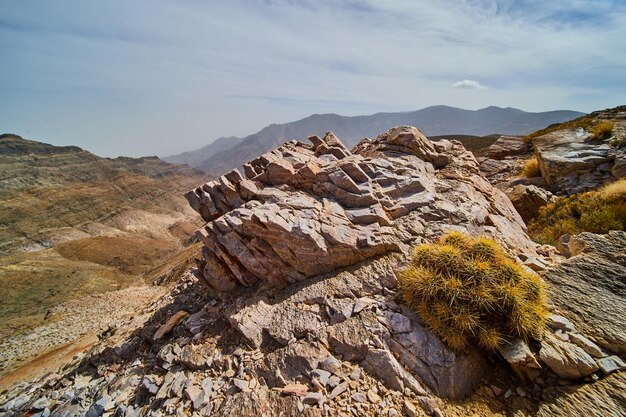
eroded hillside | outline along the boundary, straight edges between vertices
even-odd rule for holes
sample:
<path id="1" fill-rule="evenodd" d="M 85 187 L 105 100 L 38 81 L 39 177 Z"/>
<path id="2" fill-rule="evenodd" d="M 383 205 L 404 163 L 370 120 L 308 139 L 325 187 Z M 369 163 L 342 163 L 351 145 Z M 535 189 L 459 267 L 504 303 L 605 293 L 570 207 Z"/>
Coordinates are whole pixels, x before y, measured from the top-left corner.
<path id="1" fill-rule="evenodd" d="M 173 260 L 187 264 L 191 256 L 181 260 L 179 254 L 199 223 L 180 194 L 202 178 L 201 173 L 187 166 L 168 164 L 155 157 L 137 158 L 101 158 L 77 147 L 59 147 L 24 139 L 14 135 L 1 135 L 0 140 L 0 284 L 4 290 L 0 304 L 0 338 L 3 342 L 3 354 L 0 360 L 0 375 L 23 359 L 30 358 L 96 330 L 101 324 L 83 315 L 83 319 L 93 324 L 92 328 L 83 331 L 68 327 L 65 332 L 73 337 L 53 337 L 45 343 L 25 345 L 16 338 L 31 334 L 45 339 L 45 333 L 37 333 L 37 328 L 62 319 L 62 315 L 54 314 L 55 308 L 67 315 L 72 310 L 58 307 L 85 296 L 119 290 L 132 286 L 146 288 L 144 284 L 161 277 L 153 271 L 159 270 Z M 92 317 L 99 317 L 99 306 L 96 301 Z"/>

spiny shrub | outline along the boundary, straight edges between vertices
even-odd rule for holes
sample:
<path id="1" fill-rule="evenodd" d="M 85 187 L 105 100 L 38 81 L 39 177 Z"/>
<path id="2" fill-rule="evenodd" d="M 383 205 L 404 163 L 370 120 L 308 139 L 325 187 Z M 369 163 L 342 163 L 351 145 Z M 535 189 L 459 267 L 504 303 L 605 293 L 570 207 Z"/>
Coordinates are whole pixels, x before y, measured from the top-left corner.
<path id="1" fill-rule="evenodd" d="M 422 244 L 413 249 L 411 265 L 400 275 L 400 287 L 403 298 L 408 305 L 417 312 L 426 328 L 438 335 L 447 346 L 454 350 L 462 350 L 471 345 L 478 345 L 493 351 L 502 345 L 507 337 L 519 336 L 525 339 L 542 337 L 547 311 L 544 284 L 538 276 L 525 270 L 505 253 L 495 241 L 485 237 L 473 238 L 461 232 L 449 232 L 433 244 Z"/>
<path id="2" fill-rule="evenodd" d="M 606 139 L 611 137 L 614 126 L 614 122 L 603 121 L 597 124 L 590 129 L 590 133 L 592 133 L 593 137 L 598 140 Z"/>
<path id="3" fill-rule="evenodd" d="M 560 237 L 565 234 L 577 234 L 582 232 L 605 233 L 611 230 L 625 230 L 626 224 L 626 180 L 622 179 L 607 185 L 598 190 L 575 194 L 566 198 L 562 198 L 541 208 L 537 217 L 528 226 L 529 236 L 538 243 L 555 245 Z"/>
<path id="4" fill-rule="evenodd" d="M 528 178 L 541 177 L 541 173 L 538 161 L 535 156 L 534 158 L 530 159 L 526 161 L 523 168 L 522 173 L 523 176 Z"/>

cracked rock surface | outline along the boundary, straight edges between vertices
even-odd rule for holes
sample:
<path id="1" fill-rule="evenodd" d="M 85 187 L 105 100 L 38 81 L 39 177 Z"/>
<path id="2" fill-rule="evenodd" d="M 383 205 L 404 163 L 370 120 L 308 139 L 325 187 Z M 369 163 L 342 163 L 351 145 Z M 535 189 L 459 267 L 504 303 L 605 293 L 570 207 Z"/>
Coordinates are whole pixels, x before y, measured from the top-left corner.
<path id="1" fill-rule="evenodd" d="M 524 223 L 504 194 L 490 185 L 481 174 L 476 159 L 457 142 L 445 141 L 431 143 L 416 128 L 404 126 L 387 131 L 373 140 L 363 139 L 351 152 L 330 132 L 323 138 L 312 136 L 310 145 L 292 141 L 244 165 L 245 177 L 235 170 L 186 194 L 188 202 L 208 223 L 197 232 L 205 246 L 199 268 L 210 286 L 222 292 L 232 291 L 238 287 L 264 286 L 278 288 L 391 252 L 408 252 L 408 245 L 454 228 L 493 236 L 510 249 L 520 252 L 534 252 L 534 245 L 526 235 Z"/>

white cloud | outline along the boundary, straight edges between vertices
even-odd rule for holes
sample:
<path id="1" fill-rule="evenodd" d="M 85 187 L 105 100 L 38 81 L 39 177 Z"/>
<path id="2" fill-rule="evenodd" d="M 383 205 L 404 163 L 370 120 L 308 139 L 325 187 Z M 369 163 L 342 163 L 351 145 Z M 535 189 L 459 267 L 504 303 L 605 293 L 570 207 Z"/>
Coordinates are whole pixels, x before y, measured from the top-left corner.
<path id="1" fill-rule="evenodd" d="M 476 80 L 471 80 L 465 79 L 461 81 L 459 81 L 451 85 L 451 87 L 456 89 L 477 90 L 482 90 L 487 88 L 481 84 L 480 83 L 480 82 Z"/>

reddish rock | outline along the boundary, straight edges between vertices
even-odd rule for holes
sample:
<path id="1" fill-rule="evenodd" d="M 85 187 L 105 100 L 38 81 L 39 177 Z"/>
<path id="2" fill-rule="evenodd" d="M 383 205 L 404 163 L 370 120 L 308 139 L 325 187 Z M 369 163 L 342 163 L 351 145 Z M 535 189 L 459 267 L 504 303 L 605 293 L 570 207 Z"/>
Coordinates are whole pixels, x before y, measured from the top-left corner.
<path id="1" fill-rule="evenodd" d="M 424 229 L 428 224 L 429 233 L 439 234 L 450 228 L 461 228 L 476 234 L 492 235 L 507 247 L 533 253 L 534 245 L 525 234 L 523 221 L 502 192 L 492 187 L 481 175 L 475 158 L 457 142 L 443 141 L 432 143 L 415 128 L 406 126 L 389 130 L 375 139 L 364 139 L 350 153 L 331 132 L 323 138 L 311 137 L 312 145 L 292 141 L 244 165 L 245 178 L 236 170 L 187 193 L 190 204 L 209 223 L 197 232 L 205 246 L 198 266 L 207 283 L 219 291 L 232 291 L 238 287 L 252 287 L 260 284 L 267 287 L 281 287 L 391 252 L 401 252 L 406 244 L 427 233 Z"/>

